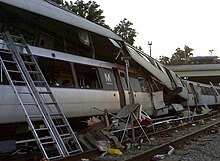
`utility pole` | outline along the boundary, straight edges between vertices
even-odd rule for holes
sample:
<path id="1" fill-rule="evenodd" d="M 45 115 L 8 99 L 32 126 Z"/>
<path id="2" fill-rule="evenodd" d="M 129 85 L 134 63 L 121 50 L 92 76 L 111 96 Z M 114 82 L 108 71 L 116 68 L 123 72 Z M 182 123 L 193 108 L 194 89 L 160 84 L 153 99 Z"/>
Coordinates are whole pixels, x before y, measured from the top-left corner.
<path id="1" fill-rule="evenodd" d="M 215 50 L 212 49 L 210 50 L 209 51 L 211 56 L 212 56 L 212 52 Z"/>
<path id="2" fill-rule="evenodd" d="M 151 56 L 151 51 L 152 41 L 148 41 L 148 43 L 150 51 L 150 58 Z"/>

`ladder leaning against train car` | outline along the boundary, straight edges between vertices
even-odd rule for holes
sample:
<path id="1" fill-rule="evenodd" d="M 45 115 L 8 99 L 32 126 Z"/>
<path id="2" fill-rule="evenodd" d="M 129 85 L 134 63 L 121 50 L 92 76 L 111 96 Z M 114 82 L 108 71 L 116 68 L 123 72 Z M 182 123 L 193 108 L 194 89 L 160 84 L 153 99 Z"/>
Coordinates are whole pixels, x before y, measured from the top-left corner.
<path id="1" fill-rule="evenodd" d="M 20 36 L 14 36 L 9 34 L 11 33 L 7 32 L 2 35 L 5 45 L 7 45 L 8 50 L 0 54 L 0 61 L 6 76 L 23 109 L 29 126 L 32 132 L 40 150 L 43 156 L 50 160 L 54 159 L 61 158 L 71 155 L 72 153 L 83 152 L 82 148 L 75 134 L 72 130 L 64 114 L 60 108 L 55 98 L 34 57 L 24 39 L 22 35 Z"/>

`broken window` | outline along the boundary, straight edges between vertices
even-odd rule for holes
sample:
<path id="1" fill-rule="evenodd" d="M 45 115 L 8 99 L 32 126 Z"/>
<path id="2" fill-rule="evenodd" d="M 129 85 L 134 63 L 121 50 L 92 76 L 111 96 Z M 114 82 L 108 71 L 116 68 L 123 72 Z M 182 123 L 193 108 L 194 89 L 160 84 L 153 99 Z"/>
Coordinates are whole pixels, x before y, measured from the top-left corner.
<path id="1" fill-rule="evenodd" d="M 83 30 L 81 30 L 79 29 L 78 31 L 80 42 L 84 44 L 85 45 L 90 46 L 90 44 L 89 35 L 87 31 Z"/>
<path id="2" fill-rule="evenodd" d="M 73 77 L 70 63 L 64 61 L 51 59 L 47 58 L 39 57 L 38 59 L 38 63 L 47 81 L 50 86 L 63 87 L 75 87 L 75 84 L 73 80 Z"/>
<path id="3" fill-rule="evenodd" d="M 150 87 L 149 87 L 148 83 L 147 78 L 146 78 L 143 76 L 139 76 L 138 78 L 141 88 L 142 92 L 149 92 Z"/>
<path id="4" fill-rule="evenodd" d="M 76 64 L 74 65 L 77 79 L 79 87 L 81 88 L 94 89 L 100 89 L 101 87 L 99 76 L 97 71 L 96 67 L 89 66 L 80 64 Z"/>
<path id="5" fill-rule="evenodd" d="M 139 80 L 138 80 L 137 76 L 130 74 L 130 81 L 131 87 L 134 92 L 141 92 L 142 91 Z"/>

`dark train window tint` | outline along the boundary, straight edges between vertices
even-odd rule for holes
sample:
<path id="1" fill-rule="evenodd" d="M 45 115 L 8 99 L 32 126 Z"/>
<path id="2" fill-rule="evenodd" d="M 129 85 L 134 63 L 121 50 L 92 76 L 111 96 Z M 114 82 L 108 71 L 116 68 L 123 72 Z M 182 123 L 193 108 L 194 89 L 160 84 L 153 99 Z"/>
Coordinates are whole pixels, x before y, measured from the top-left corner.
<path id="1" fill-rule="evenodd" d="M 127 82 L 125 76 L 125 74 L 121 72 L 120 71 L 121 82 L 124 89 L 124 90 L 128 90 Z"/>
<path id="2" fill-rule="evenodd" d="M 98 68 L 100 76 L 101 81 L 103 86 L 103 89 L 112 90 L 116 90 L 116 86 L 115 81 L 116 83 L 114 76 L 112 72 L 113 71 L 109 69 L 99 68 Z"/>
<path id="3" fill-rule="evenodd" d="M 0 32 L 4 31 L 3 30 L 4 25 L 1 21 L 0 23 Z"/>
<path id="4" fill-rule="evenodd" d="M 33 45 L 34 43 L 34 35 L 32 35 L 32 34 L 25 31 L 23 31 L 15 27 L 10 26 L 9 25 L 8 30 L 10 33 L 11 34 L 20 36 L 18 35 L 22 34 L 25 39 L 25 40 L 28 44 Z"/>
<path id="5" fill-rule="evenodd" d="M 101 87 L 101 86 L 97 70 L 95 67 L 94 67 L 78 64 L 73 65 L 75 66 L 75 70 L 77 78 L 78 84 L 81 87 L 79 88 L 95 89 L 100 89 Z"/>
<path id="6" fill-rule="evenodd" d="M 145 77 L 140 76 L 139 78 L 138 76 L 138 80 L 140 84 L 142 92 L 149 92 L 149 88 L 147 80 Z"/>
<path id="7" fill-rule="evenodd" d="M 187 83 L 187 88 L 189 93 L 192 94 L 194 93 L 192 88 L 189 83 L 188 85 Z"/>
<path id="8" fill-rule="evenodd" d="M 216 89 L 218 93 L 219 96 L 220 94 L 220 89 Z"/>
<path id="9" fill-rule="evenodd" d="M 131 76 L 130 77 L 130 81 L 131 87 L 134 92 L 141 92 L 142 91 L 139 80 L 138 79 L 138 78 Z"/>
<path id="10" fill-rule="evenodd" d="M 43 58 L 39 57 L 38 59 L 38 63 L 47 81 L 50 86 L 63 87 L 75 87 L 75 84 L 73 80 L 72 72 L 70 63 L 63 61 L 46 58 Z"/>

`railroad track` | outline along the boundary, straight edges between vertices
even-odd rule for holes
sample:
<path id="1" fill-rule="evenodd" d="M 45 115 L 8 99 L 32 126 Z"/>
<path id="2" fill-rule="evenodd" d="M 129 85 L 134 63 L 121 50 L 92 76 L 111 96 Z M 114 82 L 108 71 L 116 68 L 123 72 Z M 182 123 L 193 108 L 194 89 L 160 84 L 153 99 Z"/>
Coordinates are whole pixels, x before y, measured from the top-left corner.
<path id="1" fill-rule="evenodd" d="M 169 148 L 170 145 L 174 147 L 175 148 L 180 146 L 190 140 L 198 136 L 203 134 L 209 129 L 215 126 L 220 124 L 220 118 L 218 113 L 214 113 L 207 115 L 204 119 L 204 116 L 199 116 L 201 117 L 194 118 L 194 122 L 189 123 L 185 124 L 180 124 L 175 122 L 174 124 L 178 124 L 174 126 L 171 122 L 170 125 L 173 125 L 172 127 L 160 130 L 163 125 L 158 125 L 158 123 L 155 127 L 156 131 L 154 132 L 148 133 L 148 137 L 151 139 L 152 145 L 149 145 L 147 141 L 145 144 L 139 144 L 139 145 L 135 147 L 135 146 L 130 149 L 126 150 L 123 151 L 123 155 L 119 156 L 113 156 L 107 155 L 103 158 L 104 157 L 100 157 L 102 153 L 97 149 L 92 150 L 77 154 L 62 159 L 56 160 L 59 161 L 82 161 L 83 158 L 87 159 L 88 157 L 90 161 L 126 161 L 145 161 L 149 160 L 155 156 L 157 154 L 165 154 L 168 152 Z M 207 122 L 203 125 L 199 125 L 193 126 L 193 124 L 197 124 L 200 119 L 206 120 L 204 121 Z M 34 160 L 26 158 L 27 159 L 23 160 L 12 158 L 18 161 L 32 161 Z M 187 129 L 191 129 L 189 133 L 188 131 L 187 133 Z M 41 159 L 35 159 L 35 161 L 39 161 Z M 217 120 L 213 120 L 214 117 Z M 133 151 L 137 151 L 134 154 Z M 39 155 L 37 152 L 36 156 Z M 182 132 L 185 130 L 186 132 Z M 175 135 L 178 134 L 180 135 Z"/>
<path id="2" fill-rule="evenodd" d="M 214 115 L 216 116 L 209 116 L 204 119 L 206 123 L 203 125 L 199 125 L 193 126 L 194 123 L 199 120 L 199 118 L 194 122 L 187 124 L 186 124 L 179 126 L 175 126 L 171 128 L 158 131 L 154 133 L 148 134 L 149 138 L 154 138 L 154 140 L 152 140 L 152 145 L 141 145 L 141 146 L 140 150 L 138 146 L 134 148 L 138 149 L 140 151 L 132 155 L 128 150 L 122 152 L 124 153 L 124 154 L 120 156 L 112 156 L 108 155 L 104 157 L 101 157 L 101 154 L 97 149 L 72 156 L 68 158 L 65 158 L 58 161 L 82 161 L 82 158 L 89 158 L 89 161 L 143 161 L 147 161 L 152 159 L 155 155 L 160 154 L 165 154 L 169 151 L 169 147 L 170 145 L 175 148 L 179 147 L 194 138 L 204 134 L 208 130 L 212 128 L 217 125 L 220 125 L 220 119 L 219 115 Z M 170 137 L 162 137 L 161 139 L 161 134 L 165 135 L 163 134 L 165 133 L 165 134 Z M 177 137 L 176 134 L 179 133 Z M 160 143 L 154 143 L 156 142 L 154 141 L 158 142 Z M 212 119 L 212 118 L 216 118 L 217 119 Z M 183 134 L 184 132 L 185 130 L 185 134 Z M 130 150 L 131 151 L 133 151 L 133 149 Z M 178 130 L 178 132 L 175 131 Z"/>
<path id="3" fill-rule="evenodd" d="M 220 124 L 220 119 L 217 120 L 210 124 L 190 133 L 183 136 L 170 141 L 161 145 L 155 147 L 146 151 L 136 155 L 127 159 L 121 160 L 124 161 L 147 161 L 154 157 L 157 154 L 164 154 L 168 152 L 169 151 L 169 147 L 170 145 L 176 148 L 177 147 L 179 147 L 189 141 L 196 137 L 197 137 L 206 133 L 206 131 L 214 127 L 215 126 L 219 126 Z"/>

